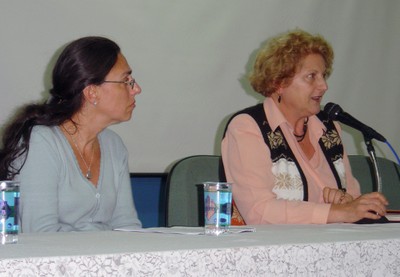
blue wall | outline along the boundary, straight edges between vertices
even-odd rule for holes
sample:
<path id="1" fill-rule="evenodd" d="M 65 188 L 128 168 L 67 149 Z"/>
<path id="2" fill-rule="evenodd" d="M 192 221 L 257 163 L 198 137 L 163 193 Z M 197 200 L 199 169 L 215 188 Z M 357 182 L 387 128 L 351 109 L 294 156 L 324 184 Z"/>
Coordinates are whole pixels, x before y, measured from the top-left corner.
<path id="1" fill-rule="evenodd" d="M 166 182 L 167 174 L 137 173 L 139 174 L 131 173 L 131 180 L 133 197 L 140 221 L 141 220 L 143 227 L 161 227 L 165 226 L 166 187 Z"/>

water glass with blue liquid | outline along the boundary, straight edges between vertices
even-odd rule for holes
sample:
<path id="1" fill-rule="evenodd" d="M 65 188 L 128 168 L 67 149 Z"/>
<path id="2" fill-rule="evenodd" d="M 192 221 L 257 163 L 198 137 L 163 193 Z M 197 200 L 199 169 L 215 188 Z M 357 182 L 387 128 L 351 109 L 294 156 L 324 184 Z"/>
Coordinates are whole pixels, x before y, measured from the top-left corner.
<path id="1" fill-rule="evenodd" d="M 11 181 L 0 181 L 0 189 L 1 193 L 0 200 L 0 209 L 1 213 L 0 224 L 0 240 L 1 240 L 0 244 L 10 244 L 18 242 L 19 224 L 18 213 L 19 215 L 19 203 L 20 195 L 19 186 L 19 182 Z"/>
<path id="2" fill-rule="evenodd" d="M 224 182 L 204 182 L 204 201 L 205 229 L 205 235 L 213 235 L 217 236 L 221 234 L 226 233 L 229 229 L 231 224 L 232 202 L 232 184 Z"/>

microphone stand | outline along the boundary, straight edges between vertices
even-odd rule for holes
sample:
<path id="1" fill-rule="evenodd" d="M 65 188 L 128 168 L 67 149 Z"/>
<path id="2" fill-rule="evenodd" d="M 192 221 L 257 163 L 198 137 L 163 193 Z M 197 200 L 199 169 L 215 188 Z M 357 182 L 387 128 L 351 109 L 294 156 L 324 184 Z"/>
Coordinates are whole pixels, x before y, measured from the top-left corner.
<path id="1" fill-rule="evenodd" d="M 379 171 L 376 157 L 374 148 L 371 141 L 372 139 L 371 137 L 364 133 L 363 133 L 366 146 L 372 162 L 374 169 L 374 174 L 377 186 L 377 191 L 381 193 L 382 193 L 382 186 L 381 177 Z M 359 224 L 367 224 L 382 223 L 386 223 L 390 222 L 385 216 L 381 216 L 378 220 L 372 219 L 364 218 L 354 223 Z"/>
<path id="2" fill-rule="evenodd" d="M 374 171 L 374 176 L 375 178 L 377 191 L 382 193 L 382 183 L 381 176 L 379 170 L 376 156 L 374 147 L 371 140 L 372 140 L 372 138 L 366 134 L 364 132 L 364 139 L 367 149 L 368 152 L 373 165 Z"/>

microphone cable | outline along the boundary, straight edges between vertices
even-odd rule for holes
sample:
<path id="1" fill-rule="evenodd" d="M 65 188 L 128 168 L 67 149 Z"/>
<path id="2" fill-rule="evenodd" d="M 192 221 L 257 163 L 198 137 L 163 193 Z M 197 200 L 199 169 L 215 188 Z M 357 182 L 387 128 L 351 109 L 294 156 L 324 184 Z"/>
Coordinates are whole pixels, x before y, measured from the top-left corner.
<path id="1" fill-rule="evenodd" d="M 385 143 L 388 145 L 388 146 L 390 150 L 391 150 L 394 155 L 396 159 L 398 164 L 400 165 L 400 159 L 398 155 L 394 149 L 391 145 L 387 139 Z"/>

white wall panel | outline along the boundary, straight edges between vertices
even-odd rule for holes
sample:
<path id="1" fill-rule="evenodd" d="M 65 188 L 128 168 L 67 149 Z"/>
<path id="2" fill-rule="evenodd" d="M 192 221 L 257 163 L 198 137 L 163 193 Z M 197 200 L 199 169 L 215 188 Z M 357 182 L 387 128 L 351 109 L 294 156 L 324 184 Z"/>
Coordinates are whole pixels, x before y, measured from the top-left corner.
<path id="1" fill-rule="evenodd" d="M 88 35 L 102 35 L 115 40 L 121 47 L 134 71 L 134 75 L 144 91 L 137 98 L 137 104 L 132 121 L 111 127 L 121 135 L 130 152 L 130 166 L 132 172 L 163 172 L 174 161 L 185 156 L 196 154 L 219 154 L 221 135 L 229 115 L 242 108 L 255 104 L 261 100 L 250 88 L 244 76 L 249 71 L 256 52 L 267 37 L 298 27 L 314 33 L 320 33 L 333 45 L 336 55 L 333 74 L 328 81 L 329 89 L 323 102 L 336 102 L 355 117 L 384 134 L 396 150 L 400 150 L 397 136 L 400 132 L 399 116 L 400 110 L 400 54 L 400 0 L 338 0 L 334 1 L 312 0 L 168 0 L 131 0 L 117 1 L 99 0 L 95 1 L 83 0 L 58 1 L 50 0 L 22 1 L 0 1 L 0 124 L 3 125 L 17 107 L 27 102 L 45 99 L 50 86 L 51 69 L 62 46 L 76 38 Z M 365 154 L 365 147 L 360 133 L 344 127 L 344 141 L 350 154 Z M 375 143 L 377 155 L 395 159 L 385 144 Z"/>

